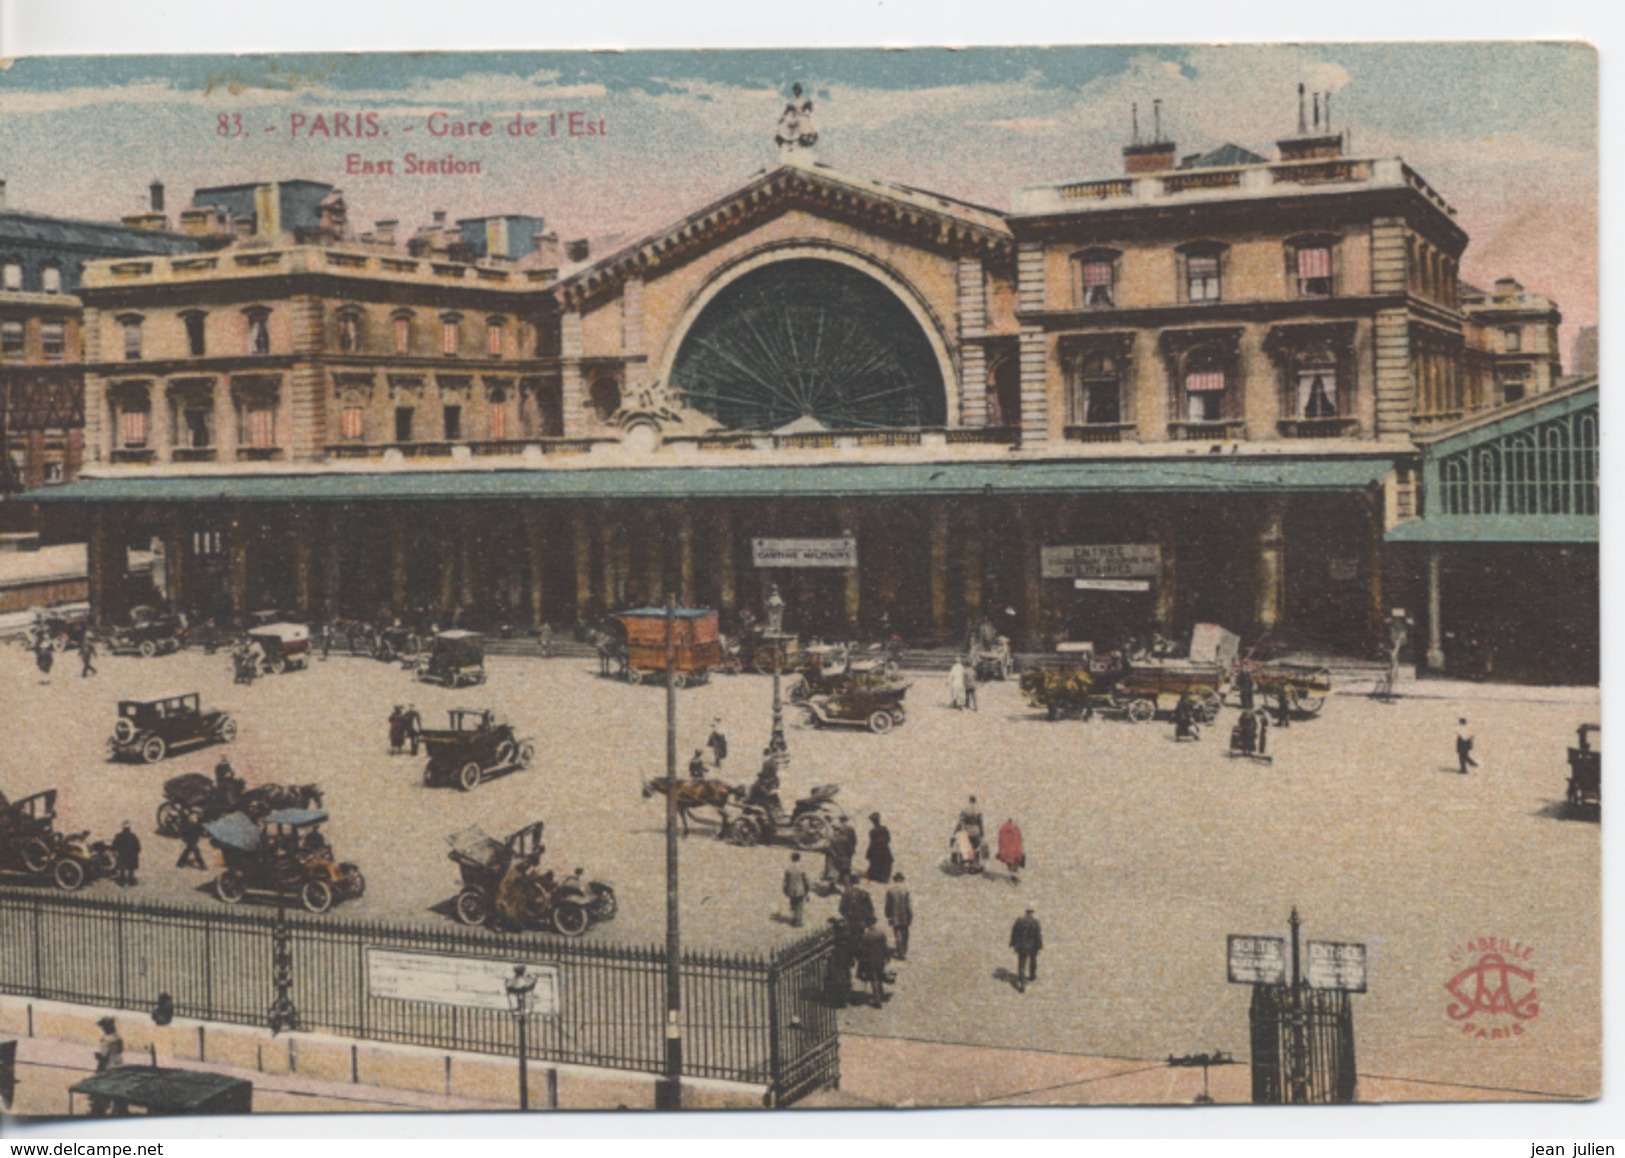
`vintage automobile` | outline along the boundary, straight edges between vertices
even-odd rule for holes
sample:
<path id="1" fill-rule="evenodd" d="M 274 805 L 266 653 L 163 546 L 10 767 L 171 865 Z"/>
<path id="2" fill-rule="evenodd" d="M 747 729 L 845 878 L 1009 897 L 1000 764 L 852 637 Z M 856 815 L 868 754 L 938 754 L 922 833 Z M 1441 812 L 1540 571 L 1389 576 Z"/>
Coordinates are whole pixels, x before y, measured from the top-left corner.
<path id="1" fill-rule="evenodd" d="M 522 865 L 528 890 L 522 928 L 550 929 L 568 937 L 582 934 L 593 922 L 613 920 L 618 906 L 612 885 L 569 875 L 560 880 L 551 872 L 542 872 L 536 864 L 545 848 L 542 842 L 544 823 L 537 820 L 498 842 L 476 826 L 448 837 L 451 858 L 458 866 L 463 886 L 455 901 L 455 913 L 459 922 L 475 927 L 490 924 L 497 913 L 498 890 L 504 876 L 517 859 Z"/>
<path id="2" fill-rule="evenodd" d="M 485 682 L 484 659 L 482 637 L 477 633 L 459 629 L 440 632 L 436 635 L 429 653 L 418 662 L 415 668 L 415 676 L 419 681 L 435 683 L 451 688 L 477 685 Z"/>
<path id="3" fill-rule="evenodd" d="M 151 699 L 120 701 L 113 734 L 108 741 L 110 758 L 138 758 L 155 764 L 177 747 L 216 742 L 229 743 L 237 736 L 237 723 L 224 710 L 202 711 L 198 692 L 155 697 Z"/>
<path id="4" fill-rule="evenodd" d="M 184 630 L 178 618 L 162 614 L 152 608 L 143 606 L 132 609 L 130 624 L 114 629 L 108 638 L 108 652 L 117 655 L 138 655 L 144 659 L 177 651 L 183 646 Z"/>
<path id="5" fill-rule="evenodd" d="M 90 632 L 89 605 L 82 603 L 56 603 L 40 609 L 34 615 L 34 629 L 43 640 L 48 641 L 51 647 L 59 652 L 80 646 Z"/>
<path id="6" fill-rule="evenodd" d="M 788 814 L 775 814 L 765 805 L 747 799 L 724 809 L 723 838 L 736 845 L 751 846 L 763 843 L 787 843 L 808 851 L 824 849 L 837 824 L 847 821 L 847 816 L 835 800 L 839 790 L 839 785 L 819 785 L 813 787 L 809 795 L 797 800 Z"/>
<path id="7" fill-rule="evenodd" d="M 906 718 L 903 699 L 910 684 L 889 682 L 879 687 L 848 686 L 833 693 L 812 695 L 800 702 L 807 722 L 818 727 L 833 726 L 866 727 L 875 734 L 883 734 L 904 723 Z"/>
<path id="8" fill-rule="evenodd" d="M 707 683 L 711 670 L 720 664 L 722 656 L 716 611 L 676 607 L 670 613 L 673 683 L 679 688 Z M 622 671 L 627 681 L 635 684 L 647 681 L 664 685 L 668 668 L 667 625 L 668 612 L 662 608 L 642 608 L 623 612 L 615 616 L 625 640 L 625 664 Z"/>
<path id="9" fill-rule="evenodd" d="M 258 644 L 264 656 L 262 666 L 265 673 L 278 674 L 307 668 L 310 660 L 310 632 L 306 625 L 280 622 L 253 627 L 246 632 L 248 640 Z"/>
<path id="10" fill-rule="evenodd" d="M 870 690 L 884 689 L 900 686 L 894 677 L 896 672 L 895 663 L 879 652 L 855 653 L 845 645 L 813 645 L 803 651 L 804 662 L 796 678 L 787 685 L 786 696 L 792 702 L 802 702 L 816 695 L 836 695 L 851 689 Z"/>
<path id="11" fill-rule="evenodd" d="M 1600 724 L 1584 724 L 1577 729 L 1577 746 L 1568 748 L 1568 759 L 1570 771 L 1566 795 L 1567 802 L 1573 807 L 1594 806 L 1600 813 L 1600 792 L 1601 754 L 1600 747 L 1593 748 L 1589 738 L 1593 734 L 1600 734 Z"/>
<path id="12" fill-rule="evenodd" d="M 999 635 L 991 646 L 978 645 L 971 653 L 971 662 L 975 677 L 978 681 L 987 682 L 994 680 L 1008 681 L 1015 672 L 1015 659 L 1009 637 Z"/>
<path id="13" fill-rule="evenodd" d="M 112 874 L 115 862 L 109 843 L 103 841 L 87 842 L 88 833 L 64 834 L 55 828 L 57 791 L 53 788 L 10 803 L 0 793 L 0 870 L 25 873 L 36 878 L 48 878 L 63 891 L 73 891 L 91 879 Z"/>
<path id="14" fill-rule="evenodd" d="M 312 913 L 326 913 L 336 901 L 362 897 L 366 881 L 358 865 L 338 861 L 318 827 L 329 819 L 326 812 L 308 809 L 286 809 L 272 812 L 257 823 L 241 812 L 229 814 L 202 826 L 219 851 L 226 865 L 212 886 L 221 902 L 237 904 L 251 894 L 268 895 L 281 900 L 296 900 Z"/>
<path id="15" fill-rule="evenodd" d="M 425 783 L 431 785 L 454 783 L 464 791 L 471 791 L 486 779 L 511 771 L 527 769 L 534 763 L 535 749 L 533 742 L 517 738 L 510 724 L 499 722 L 491 710 L 453 709 L 448 712 L 449 726 L 445 729 L 425 729 L 419 737 L 429 757 L 423 774 Z"/>
<path id="16" fill-rule="evenodd" d="M 372 647 L 372 657 L 386 663 L 399 659 L 415 661 L 422 649 L 420 636 L 411 628 L 396 623 L 375 630 Z"/>

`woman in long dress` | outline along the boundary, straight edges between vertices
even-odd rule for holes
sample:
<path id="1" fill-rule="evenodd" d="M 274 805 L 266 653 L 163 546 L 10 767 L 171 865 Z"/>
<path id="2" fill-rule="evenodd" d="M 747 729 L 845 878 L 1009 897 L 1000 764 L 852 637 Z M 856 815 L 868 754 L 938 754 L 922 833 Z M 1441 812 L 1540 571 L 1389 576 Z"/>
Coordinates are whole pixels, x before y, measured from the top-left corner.
<path id="1" fill-rule="evenodd" d="M 964 666 L 960 658 L 956 657 L 949 673 L 948 681 L 951 706 L 956 709 L 964 709 L 966 702 L 966 675 Z"/>

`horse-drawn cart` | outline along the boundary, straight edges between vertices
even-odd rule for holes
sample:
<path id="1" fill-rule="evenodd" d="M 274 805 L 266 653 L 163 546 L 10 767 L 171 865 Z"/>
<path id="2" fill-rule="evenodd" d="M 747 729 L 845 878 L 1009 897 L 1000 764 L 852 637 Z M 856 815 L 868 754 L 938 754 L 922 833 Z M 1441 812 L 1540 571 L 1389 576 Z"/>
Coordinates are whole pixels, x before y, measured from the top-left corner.
<path id="1" fill-rule="evenodd" d="M 626 636 L 625 678 L 631 683 L 662 682 L 668 670 L 668 649 L 673 680 L 678 688 L 706 683 L 711 670 L 721 663 L 717 612 L 705 609 L 686 608 L 640 608 L 619 613 L 615 616 Z"/>
<path id="2" fill-rule="evenodd" d="M 1266 703 L 1274 703 L 1284 691 L 1291 710 L 1295 713 L 1313 716 L 1323 708 L 1332 690 L 1331 671 L 1323 666 L 1283 663 L 1262 663 L 1249 666 L 1256 695 Z"/>

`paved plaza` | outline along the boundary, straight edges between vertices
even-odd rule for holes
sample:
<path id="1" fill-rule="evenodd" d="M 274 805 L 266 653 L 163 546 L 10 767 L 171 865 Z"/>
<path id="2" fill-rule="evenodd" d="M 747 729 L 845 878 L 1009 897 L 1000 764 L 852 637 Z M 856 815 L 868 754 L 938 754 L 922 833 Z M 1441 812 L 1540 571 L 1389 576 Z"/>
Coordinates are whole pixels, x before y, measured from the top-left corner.
<path id="1" fill-rule="evenodd" d="M 1599 716 L 1594 696 L 1477 688 L 1469 699 L 1409 698 L 1387 706 L 1356 695 L 1335 695 L 1319 718 L 1270 732 L 1273 765 L 1227 758 L 1230 709 L 1199 743 L 1175 743 L 1170 723 L 1047 721 L 1024 705 L 1014 684 L 983 686 L 979 713 L 951 711 L 942 675 L 918 675 L 908 698 L 909 723 L 886 736 L 791 726 L 784 799 L 831 781 L 862 836 L 870 811 L 882 812 L 915 899 L 914 943 L 887 1008 L 847 1010 L 842 1027 L 855 1034 L 1135 1059 L 1222 1049 L 1246 1057 L 1248 989 L 1225 981 L 1226 933 L 1282 934 L 1295 904 L 1310 938 L 1364 942 L 1370 950 L 1370 992 L 1354 997 L 1359 1073 L 1424 1098 L 1430 1082 L 1566 1097 L 1592 1096 L 1600 1088 L 1600 856 L 1598 824 L 1571 816 L 1561 803 L 1575 726 Z M 664 772 L 664 691 L 599 678 L 592 660 L 490 658 L 486 686 L 454 692 L 416 683 L 402 668 L 345 655 L 246 688 L 232 685 L 229 657 L 193 652 L 152 660 L 105 657 L 91 680 L 66 660 L 44 686 L 25 651 L 0 651 L 0 696 L 12 725 L 0 761 L 0 789 L 10 798 L 58 787 L 61 828 L 107 836 L 129 818 L 146 845 L 140 885 L 122 895 L 215 907 L 206 873 L 173 868 L 180 844 L 152 834 L 163 781 L 182 772 L 209 772 L 223 750 L 247 782 L 320 782 L 337 855 L 364 867 L 369 890 L 323 919 L 373 918 L 441 925 L 458 880 L 445 837 L 476 823 L 498 838 L 536 818 L 547 821 L 548 864 L 561 872 L 578 865 L 617 888 L 620 914 L 586 936 L 651 945 L 664 937 L 663 801 L 641 797 L 641 782 Z M 723 950 L 760 949 L 792 938 L 778 890 L 788 848 L 732 848 L 701 823 L 681 848 L 684 945 Z M 412 702 L 434 728 L 451 706 L 493 707 L 538 745 L 536 766 L 468 792 L 423 786 L 422 759 L 388 754 L 386 719 L 393 705 Z M 235 744 L 180 753 L 156 766 L 107 763 L 104 748 L 119 698 L 196 691 L 240 720 Z M 1477 1037 L 1447 1015 L 1447 982 L 1473 962 L 1461 947 L 1493 936 L 1530 947 L 1540 1010 L 1516 1037 Z M 771 680 L 747 674 L 679 692 L 679 760 L 684 766 L 718 716 L 732 748 L 723 780 L 749 781 L 768 733 Z M 1024 831 L 1030 863 L 1018 886 L 999 873 L 962 878 L 945 867 L 948 835 L 968 794 L 980 797 L 990 828 L 1013 816 Z M 1023 996 L 1008 982 L 1010 921 L 1033 905 L 1046 937 L 1037 982 Z M 1465 778 L 1454 771 L 1455 720 L 1471 716 L 1483 767 Z M 833 897 L 809 906 L 816 922 L 835 912 Z M 87 891 L 119 896 L 110 880 Z"/>

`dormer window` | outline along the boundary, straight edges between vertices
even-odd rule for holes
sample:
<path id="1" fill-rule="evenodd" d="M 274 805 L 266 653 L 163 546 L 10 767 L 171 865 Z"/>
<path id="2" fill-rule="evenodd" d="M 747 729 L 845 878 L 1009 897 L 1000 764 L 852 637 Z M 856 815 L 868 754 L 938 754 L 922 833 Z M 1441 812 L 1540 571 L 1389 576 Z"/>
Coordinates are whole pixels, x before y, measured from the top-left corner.
<path id="1" fill-rule="evenodd" d="M 271 351 L 271 345 L 268 320 L 270 311 L 262 307 L 256 307 L 243 311 L 247 324 L 247 352 L 252 355 L 268 355 Z"/>
<path id="2" fill-rule="evenodd" d="M 1085 251 L 1074 256 L 1074 296 L 1079 305 L 1087 309 L 1114 308 L 1117 303 L 1116 285 L 1119 255 L 1115 250 L 1096 249 Z"/>
<path id="3" fill-rule="evenodd" d="M 22 288 L 22 267 L 20 261 L 13 259 L 7 259 L 0 267 L 0 288 L 7 292 L 20 292 Z"/>
<path id="4" fill-rule="evenodd" d="M 54 264 L 47 264 L 41 270 L 42 289 L 45 294 L 55 294 L 60 293 L 62 288 L 61 271 L 60 267 Z"/>

